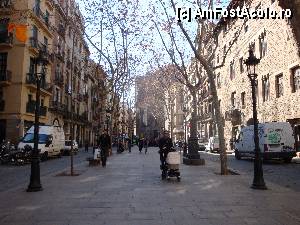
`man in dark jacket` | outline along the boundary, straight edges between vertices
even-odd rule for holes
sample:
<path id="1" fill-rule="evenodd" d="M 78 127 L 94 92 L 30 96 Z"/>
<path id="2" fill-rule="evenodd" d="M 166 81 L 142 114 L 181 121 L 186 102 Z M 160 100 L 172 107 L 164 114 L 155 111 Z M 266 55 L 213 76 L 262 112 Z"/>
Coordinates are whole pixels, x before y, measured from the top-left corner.
<path id="1" fill-rule="evenodd" d="M 103 132 L 100 136 L 98 140 L 98 143 L 97 143 L 101 150 L 101 156 L 102 166 L 105 167 L 106 165 L 107 156 L 109 155 L 109 150 L 111 147 L 111 139 L 109 135 L 104 130 Z"/>
<path id="2" fill-rule="evenodd" d="M 173 146 L 172 140 L 169 136 L 169 132 L 167 130 L 163 132 L 163 137 L 160 138 L 158 142 L 159 147 L 160 159 L 162 167 L 165 165 L 167 156 L 168 153 Z"/>
<path id="3" fill-rule="evenodd" d="M 139 148 L 139 149 L 140 154 L 144 146 L 144 138 L 140 138 L 138 142 Z"/>

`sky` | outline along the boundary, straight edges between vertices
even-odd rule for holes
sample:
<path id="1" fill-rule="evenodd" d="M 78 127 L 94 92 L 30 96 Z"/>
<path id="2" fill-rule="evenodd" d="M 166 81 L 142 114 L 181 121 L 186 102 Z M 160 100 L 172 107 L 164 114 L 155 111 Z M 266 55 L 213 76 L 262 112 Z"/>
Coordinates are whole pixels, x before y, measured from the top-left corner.
<path id="1" fill-rule="evenodd" d="M 170 57 L 166 51 L 165 47 L 169 50 L 175 47 L 170 38 L 170 32 L 172 29 L 175 38 L 177 47 L 182 54 L 187 64 L 193 55 L 190 47 L 176 23 L 176 14 L 170 4 L 170 0 L 77 0 L 87 25 L 86 32 L 91 38 L 94 44 L 100 48 L 101 44 L 101 34 L 100 30 L 102 23 L 102 48 L 107 56 L 111 59 L 112 63 L 116 66 L 116 58 L 120 59 L 124 54 L 124 49 L 122 48 L 123 40 L 123 36 L 127 37 L 128 48 L 127 50 L 129 59 L 128 62 L 131 76 L 143 76 L 149 71 L 153 70 L 159 66 L 171 63 Z M 197 24 L 195 19 L 190 22 L 184 21 L 183 23 L 189 34 L 194 41 L 197 30 Z M 194 1 L 184 0 L 177 0 L 177 6 L 195 9 L 197 6 Z M 98 62 L 99 60 L 99 52 L 87 41 L 90 47 L 91 54 L 91 58 Z M 109 73 L 109 65 L 103 56 L 99 64 L 104 65 L 105 70 Z M 217 7 L 227 7 L 228 1 L 221 2 Z M 171 29 L 166 20 L 169 19 L 173 21 Z M 127 31 L 126 35 L 122 35 L 121 28 Z M 162 38 L 165 42 L 166 47 L 163 45 Z M 116 38 L 115 42 L 113 39 L 114 35 Z"/>

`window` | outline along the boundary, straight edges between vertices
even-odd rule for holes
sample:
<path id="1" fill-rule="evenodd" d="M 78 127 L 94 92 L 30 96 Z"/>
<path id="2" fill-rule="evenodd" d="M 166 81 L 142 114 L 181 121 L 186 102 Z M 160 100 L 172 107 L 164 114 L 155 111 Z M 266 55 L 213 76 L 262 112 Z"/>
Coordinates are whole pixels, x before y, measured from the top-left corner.
<path id="1" fill-rule="evenodd" d="M 266 55 L 267 51 L 267 47 L 266 34 L 264 33 L 260 35 L 259 38 L 259 48 L 260 58 L 262 58 Z"/>
<path id="2" fill-rule="evenodd" d="M 49 25 L 49 12 L 46 10 L 44 19 L 46 24 Z"/>
<path id="3" fill-rule="evenodd" d="M 32 31 L 32 35 L 33 39 L 38 40 L 38 28 L 34 25 L 33 24 Z"/>
<path id="4" fill-rule="evenodd" d="M 33 100 L 32 99 L 32 95 L 30 94 L 28 94 L 28 102 L 32 102 Z"/>
<path id="5" fill-rule="evenodd" d="M 217 75 L 217 88 L 220 88 L 221 86 L 221 82 L 220 71 Z"/>
<path id="6" fill-rule="evenodd" d="M 240 67 L 240 73 L 243 73 L 244 71 L 244 66 L 243 57 L 239 59 Z"/>
<path id="7" fill-rule="evenodd" d="M 43 49 L 46 53 L 48 45 L 48 40 L 45 36 L 44 38 L 44 44 Z"/>
<path id="8" fill-rule="evenodd" d="M 234 109 L 236 106 L 236 92 L 233 92 L 231 95 L 231 104 Z"/>
<path id="9" fill-rule="evenodd" d="M 278 98 L 282 96 L 283 96 L 284 91 L 283 78 L 283 74 L 279 74 L 281 75 L 277 75 L 276 78 L 276 83 L 275 81 L 276 89 L 276 97 Z"/>
<path id="10" fill-rule="evenodd" d="M 217 55 L 217 64 L 219 64 L 219 55 Z"/>
<path id="11" fill-rule="evenodd" d="M 245 108 L 245 92 L 242 92 L 241 95 L 241 102 L 242 108 Z"/>
<path id="12" fill-rule="evenodd" d="M 8 53 L 6 52 L 2 52 L 4 53 L 0 53 L 0 72 L 2 77 L 4 73 L 4 75 L 6 74 L 7 66 L 7 55 Z"/>
<path id="13" fill-rule="evenodd" d="M 30 57 L 30 58 L 29 73 L 32 74 L 34 74 L 35 66 L 34 58 L 32 57 Z"/>
<path id="14" fill-rule="evenodd" d="M 235 78 L 235 73 L 234 62 L 233 60 L 230 64 L 230 78 L 231 80 Z"/>
<path id="15" fill-rule="evenodd" d="M 264 102 L 269 100 L 270 98 L 270 85 L 269 78 L 270 77 L 267 76 L 263 77 L 262 82 L 263 102 L 264 100 Z"/>
<path id="16" fill-rule="evenodd" d="M 223 52 L 224 57 L 226 53 L 226 45 L 224 45 Z"/>
<path id="17" fill-rule="evenodd" d="M 297 92 L 295 91 L 300 90 L 300 66 L 297 67 L 293 69 L 292 68 L 291 81 L 292 92 Z"/>

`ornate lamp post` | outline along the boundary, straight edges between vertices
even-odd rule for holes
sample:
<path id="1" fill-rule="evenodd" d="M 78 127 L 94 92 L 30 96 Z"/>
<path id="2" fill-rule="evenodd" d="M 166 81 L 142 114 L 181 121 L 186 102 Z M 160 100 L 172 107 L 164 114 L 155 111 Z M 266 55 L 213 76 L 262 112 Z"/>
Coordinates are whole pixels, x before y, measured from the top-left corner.
<path id="1" fill-rule="evenodd" d="M 258 59 L 254 56 L 253 49 L 249 48 L 249 56 L 244 62 L 245 65 L 246 63 L 247 69 L 248 77 L 251 83 L 252 92 L 253 110 L 254 136 L 255 150 L 254 171 L 254 176 L 253 183 L 251 187 L 254 189 L 267 189 L 267 188 L 264 181 L 263 174 L 261 155 L 261 153 L 259 147 L 258 126 L 257 116 L 256 95 L 257 77 L 256 70 L 255 72 L 256 67 L 260 61 L 260 59 Z"/>
<path id="2" fill-rule="evenodd" d="M 39 140 L 39 127 L 40 105 L 40 89 L 42 80 L 45 78 L 46 72 L 46 66 L 48 62 L 47 56 L 45 51 L 40 51 L 38 56 L 35 60 L 35 76 L 37 88 L 36 95 L 35 114 L 34 135 L 34 147 L 32 151 L 31 164 L 31 168 L 30 183 L 27 189 L 27 192 L 33 192 L 40 191 L 42 190 L 42 186 L 40 180 L 40 168 L 39 161 L 40 163 L 38 146 Z M 38 64 L 42 66 L 41 71 L 42 72 L 38 73 Z"/>

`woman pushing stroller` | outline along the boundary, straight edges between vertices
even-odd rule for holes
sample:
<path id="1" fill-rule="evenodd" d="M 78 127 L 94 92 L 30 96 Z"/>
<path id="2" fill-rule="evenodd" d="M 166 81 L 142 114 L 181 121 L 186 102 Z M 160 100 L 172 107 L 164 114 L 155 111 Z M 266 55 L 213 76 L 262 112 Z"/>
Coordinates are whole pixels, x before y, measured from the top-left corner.
<path id="1" fill-rule="evenodd" d="M 180 157 L 174 148 L 172 143 L 172 139 L 169 136 L 169 132 L 164 130 L 163 137 L 159 139 L 159 149 L 161 165 L 160 168 L 162 170 L 162 174 L 161 175 L 162 179 L 170 179 L 170 177 L 176 177 L 179 182 L 180 180 L 180 173 L 179 171 Z"/>

